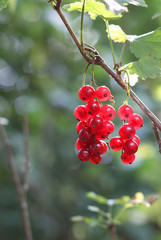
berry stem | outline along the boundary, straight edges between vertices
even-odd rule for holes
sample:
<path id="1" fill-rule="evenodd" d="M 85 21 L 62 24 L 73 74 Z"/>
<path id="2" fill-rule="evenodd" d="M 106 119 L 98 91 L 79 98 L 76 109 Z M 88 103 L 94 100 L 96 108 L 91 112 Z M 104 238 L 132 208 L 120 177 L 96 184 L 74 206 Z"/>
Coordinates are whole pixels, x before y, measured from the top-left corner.
<path id="1" fill-rule="evenodd" d="M 127 95 L 126 99 L 125 104 L 128 105 L 128 101 L 130 94 L 130 80 L 129 75 L 127 71 L 125 71 L 126 75 L 127 75 L 128 83 L 127 82 L 128 86 L 127 91 Z"/>
<path id="2" fill-rule="evenodd" d="M 86 85 L 85 84 L 85 80 L 87 71 L 90 65 L 90 63 L 88 63 L 83 76 L 82 86 Z"/>
<path id="3" fill-rule="evenodd" d="M 85 5 L 85 0 L 83 0 L 82 10 L 81 17 L 81 22 L 80 35 L 80 39 L 82 52 L 84 52 L 83 39 L 83 27 L 84 19 Z"/>
<path id="4" fill-rule="evenodd" d="M 96 90 L 98 86 L 97 85 L 95 82 L 94 77 L 94 62 L 92 65 L 92 77 L 91 81 L 93 84 L 95 88 Z"/>
<path id="5" fill-rule="evenodd" d="M 111 37 L 110 33 L 108 20 L 105 20 L 107 30 L 108 34 L 108 36 L 109 40 L 112 53 L 113 61 L 114 67 L 116 65 L 116 61 L 115 57 L 114 50 Z"/>

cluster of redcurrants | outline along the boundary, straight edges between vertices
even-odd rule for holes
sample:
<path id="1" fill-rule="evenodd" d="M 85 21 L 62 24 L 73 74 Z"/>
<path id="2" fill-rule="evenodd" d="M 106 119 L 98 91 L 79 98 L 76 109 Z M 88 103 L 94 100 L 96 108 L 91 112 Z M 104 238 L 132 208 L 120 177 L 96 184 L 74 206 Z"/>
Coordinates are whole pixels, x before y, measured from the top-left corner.
<path id="1" fill-rule="evenodd" d="M 126 164 L 131 164 L 135 159 L 135 153 L 137 152 L 140 141 L 139 137 L 136 135 L 135 134 L 136 130 L 140 129 L 143 125 L 143 121 L 142 117 L 138 114 L 134 114 L 131 106 L 124 104 L 118 109 L 118 115 L 120 118 L 120 119 L 124 121 L 124 123 L 120 128 L 119 131 L 119 136 L 117 136 L 111 139 L 110 144 L 111 149 L 115 151 L 119 151 L 122 150 L 121 161 Z M 125 123 L 126 119 L 128 122 L 129 123 Z"/>
<path id="2" fill-rule="evenodd" d="M 77 155 L 80 160 L 84 162 L 89 160 L 95 164 L 99 163 L 102 159 L 102 155 L 107 151 L 107 144 L 103 140 L 107 139 L 107 138 L 114 130 L 114 125 L 111 121 L 115 118 L 116 113 L 115 109 L 110 105 L 102 105 L 101 101 L 102 102 L 109 100 L 111 96 L 110 90 L 106 86 L 102 86 L 98 87 L 96 92 L 93 87 L 89 85 L 84 85 L 86 86 L 81 87 L 79 91 L 79 97 L 82 101 L 86 102 L 86 105 L 81 105 L 77 106 L 74 113 L 75 118 L 79 120 L 79 121 L 76 127 L 77 131 L 79 135 L 76 142 L 76 146 L 78 150 L 78 154 Z M 97 100 L 93 100 L 96 96 Z"/>

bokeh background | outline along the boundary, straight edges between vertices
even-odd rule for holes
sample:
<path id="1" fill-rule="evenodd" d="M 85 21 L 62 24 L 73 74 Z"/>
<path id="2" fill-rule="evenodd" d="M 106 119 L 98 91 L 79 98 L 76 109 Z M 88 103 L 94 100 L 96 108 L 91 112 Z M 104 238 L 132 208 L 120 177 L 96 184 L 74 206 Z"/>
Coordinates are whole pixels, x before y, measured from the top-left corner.
<path id="1" fill-rule="evenodd" d="M 141 144 L 134 163 L 130 165 L 124 165 L 120 159 L 120 153 L 108 152 L 100 165 L 94 165 L 87 163 L 83 164 L 77 159 L 75 145 L 77 135 L 75 127 L 77 122 L 73 115 L 74 108 L 82 102 L 78 99 L 78 91 L 82 84 L 83 73 L 87 64 L 80 55 L 65 27 L 57 15 L 46 1 L 42 0 L 28 1 L 17 0 L 16 5 L 12 4 L 0 13 L 0 116 L 9 119 L 9 124 L 5 126 L 14 155 L 17 167 L 22 177 L 24 169 L 24 145 L 23 122 L 24 115 L 28 115 L 29 123 L 30 186 L 28 200 L 34 239 L 45 240 L 81 240 L 110 239 L 109 232 L 99 228 L 92 228 L 80 223 L 72 223 L 70 217 L 76 215 L 86 215 L 91 216 L 87 209 L 87 205 L 93 203 L 84 195 L 90 190 L 109 198 L 118 198 L 124 195 L 132 196 L 139 191 L 146 195 L 153 193 L 161 195 L 161 160 L 156 139 L 151 126 L 151 122 L 133 101 L 128 101 L 136 112 L 142 115 L 145 122 L 144 127 L 137 133 L 141 140 Z M 3 144 L 0 138 L 0 239 L 5 240 L 15 239 L 22 240 L 24 236 L 16 193 Z M 159 198 L 151 208 L 140 207 L 135 209 L 129 209 L 122 219 L 122 225 L 118 227 L 119 240 L 161 240 L 161 202 Z M 161 12 L 160 0 L 146 0 L 148 8 L 129 6 L 129 13 L 125 13 L 122 19 L 111 22 L 120 25 L 127 34 L 139 35 L 156 29 L 161 25 L 161 17 L 153 18 L 154 14 Z M 108 64 L 112 67 L 112 58 L 108 40 L 106 35 L 104 22 L 99 18 L 93 23 L 86 14 L 84 23 L 85 42 L 96 47 Z M 161 119 L 161 79 L 154 79 L 140 80 L 133 88 L 141 100 Z M 126 98 L 125 92 L 99 67 L 95 67 L 95 79 L 98 85 L 107 85 L 115 97 L 115 107 L 117 110 Z M 64 13 L 79 37 L 80 13 Z M 123 60 L 123 64 L 135 60 L 127 44 Z M 117 61 L 121 50 L 121 44 L 114 44 Z M 121 123 L 116 115 L 114 122 L 117 130 L 112 136 L 116 135 Z M 91 69 L 89 69 L 86 79 L 87 85 L 91 77 Z"/>

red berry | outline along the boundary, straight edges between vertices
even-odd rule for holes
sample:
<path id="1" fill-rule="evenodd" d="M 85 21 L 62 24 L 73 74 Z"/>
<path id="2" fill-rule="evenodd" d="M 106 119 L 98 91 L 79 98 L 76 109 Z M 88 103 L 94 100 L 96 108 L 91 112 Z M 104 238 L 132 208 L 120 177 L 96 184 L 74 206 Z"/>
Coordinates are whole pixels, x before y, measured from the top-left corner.
<path id="1" fill-rule="evenodd" d="M 99 102 L 94 100 L 89 102 L 86 104 L 86 109 L 89 115 L 95 116 L 99 113 L 100 109 L 100 104 L 98 103 Z"/>
<path id="2" fill-rule="evenodd" d="M 131 140 L 130 140 L 126 142 L 125 143 L 123 149 L 127 154 L 132 155 L 137 152 L 138 148 L 138 147 L 137 143 Z"/>
<path id="3" fill-rule="evenodd" d="M 119 134 L 122 139 L 127 140 L 128 140 L 134 137 L 135 133 L 135 130 L 133 126 L 129 124 L 125 124 L 121 126 L 119 130 Z"/>
<path id="4" fill-rule="evenodd" d="M 77 155 L 80 160 L 84 162 L 89 160 L 90 158 L 90 152 L 88 148 L 83 148 L 79 150 Z"/>
<path id="5" fill-rule="evenodd" d="M 103 143 L 104 149 L 102 154 L 106 153 L 106 152 L 108 148 L 107 143 L 103 141 L 100 141 Z"/>
<path id="6" fill-rule="evenodd" d="M 141 128 L 143 126 L 143 122 L 144 122 L 142 117 L 138 114 L 134 114 L 129 118 L 128 123 L 130 124 L 137 130 Z"/>
<path id="7" fill-rule="evenodd" d="M 108 133 L 106 134 L 108 135 L 110 134 L 113 133 L 115 128 L 113 123 L 110 121 L 104 121 L 103 123 L 103 127 L 101 131 L 102 132 Z"/>
<path id="8" fill-rule="evenodd" d="M 124 146 L 124 142 L 122 138 L 118 137 L 113 137 L 115 138 L 112 138 L 110 142 L 110 146 L 113 151 L 120 151 L 123 147 Z"/>
<path id="9" fill-rule="evenodd" d="M 105 132 L 100 131 L 100 132 L 95 133 L 95 138 L 98 140 L 105 140 L 108 136 L 109 135 Z"/>
<path id="10" fill-rule="evenodd" d="M 116 114 L 116 112 L 114 108 L 110 105 L 103 105 L 101 108 L 99 113 L 100 117 L 102 117 L 103 120 L 108 120 L 106 121 L 113 120 Z"/>
<path id="11" fill-rule="evenodd" d="M 96 97 L 99 98 L 97 99 L 101 101 L 105 101 L 109 100 L 109 99 L 111 95 L 110 89 L 105 86 L 101 86 L 97 88 L 96 93 Z"/>
<path id="12" fill-rule="evenodd" d="M 138 147 L 140 143 L 140 139 L 136 134 L 131 140 L 137 143 Z"/>
<path id="13" fill-rule="evenodd" d="M 93 100 L 95 97 L 95 91 L 93 87 L 89 85 L 84 85 L 86 86 L 82 86 L 79 91 L 79 98 L 83 101 L 87 102 Z"/>
<path id="14" fill-rule="evenodd" d="M 76 119 L 83 121 L 87 119 L 88 115 L 88 114 L 84 105 L 80 105 L 77 107 L 76 108 L 74 112 L 74 115 Z"/>
<path id="15" fill-rule="evenodd" d="M 98 132 L 102 129 L 103 125 L 103 121 L 101 117 L 96 116 L 94 117 L 90 120 L 89 126 L 92 130 L 94 132 Z"/>
<path id="16" fill-rule="evenodd" d="M 80 130 L 79 135 L 79 139 L 80 143 L 87 145 L 89 145 L 94 139 L 91 129 L 88 127 L 89 128 L 82 129 Z"/>
<path id="17" fill-rule="evenodd" d="M 93 164 L 99 164 L 97 163 L 101 162 L 102 158 L 100 155 L 91 155 L 90 160 Z"/>
<path id="18" fill-rule="evenodd" d="M 120 106 L 118 110 L 118 115 L 121 120 L 128 120 L 131 115 L 132 117 L 133 113 L 133 108 L 130 106 L 125 104 L 121 106 Z"/>
<path id="19" fill-rule="evenodd" d="M 133 154 L 134 155 L 130 155 L 125 152 L 121 155 L 121 159 L 123 163 L 127 164 L 131 164 L 135 159 L 135 155 Z"/>
<path id="20" fill-rule="evenodd" d="M 77 132 L 79 133 L 81 129 L 85 129 L 83 128 L 87 127 L 87 123 L 85 121 L 81 121 L 77 123 L 76 128 Z"/>
<path id="21" fill-rule="evenodd" d="M 79 151 L 82 147 L 80 143 L 79 137 L 76 142 L 76 146 Z"/>
<path id="22" fill-rule="evenodd" d="M 96 141 L 90 145 L 89 149 L 90 149 L 91 154 L 98 155 L 99 155 L 103 154 L 104 150 L 104 146 L 103 142 L 102 142 L 98 140 Z"/>

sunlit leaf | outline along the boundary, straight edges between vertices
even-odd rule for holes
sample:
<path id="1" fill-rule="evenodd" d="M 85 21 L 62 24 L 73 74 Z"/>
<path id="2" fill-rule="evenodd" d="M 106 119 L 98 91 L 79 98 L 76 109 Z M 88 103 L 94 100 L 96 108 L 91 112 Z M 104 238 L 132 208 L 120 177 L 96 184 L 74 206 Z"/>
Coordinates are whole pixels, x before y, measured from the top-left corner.
<path id="1" fill-rule="evenodd" d="M 118 199 L 115 199 L 115 204 L 123 204 L 123 205 L 128 203 L 131 199 L 129 196 L 124 196 Z"/>
<path id="2" fill-rule="evenodd" d="M 7 0 L 0 0 L 0 11 L 7 7 L 9 1 Z"/>
<path id="3" fill-rule="evenodd" d="M 151 32 L 140 36 L 136 36 L 130 44 L 130 46 L 131 52 L 135 54 L 135 56 L 139 58 L 147 56 L 152 56 L 156 58 L 161 58 L 161 28 L 159 28 L 156 30 Z"/>
<path id="4" fill-rule="evenodd" d="M 155 18 L 161 17 L 161 12 L 159 12 L 155 13 L 152 17 L 152 19 L 157 19 Z"/>
<path id="5" fill-rule="evenodd" d="M 146 7 L 147 7 L 147 5 L 144 0 L 117 0 L 118 3 L 122 5 L 128 5 L 129 4 L 137 6 Z"/>
<path id="6" fill-rule="evenodd" d="M 92 192 L 88 192 L 86 195 L 89 199 L 93 199 L 92 200 L 102 204 L 107 204 L 107 199 L 100 195 L 95 194 L 97 193 Z"/>
<path id="7" fill-rule="evenodd" d="M 75 222 L 79 222 L 83 221 L 83 216 L 72 216 L 71 219 L 71 221 Z"/>
<path id="8" fill-rule="evenodd" d="M 109 24 L 110 35 L 111 39 L 115 42 L 122 42 L 122 43 L 126 42 L 127 38 L 126 35 L 119 25 L 117 25 L 111 24 L 110 26 Z"/>
<path id="9" fill-rule="evenodd" d="M 88 12 L 89 16 L 90 14 L 91 19 L 95 20 L 98 15 L 100 17 L 107 20 L 112 19 L 116 19 L 121 17 L 121 15 L 120 14 L 116 14 L 111 11 L 107 9 L 106 8 L 105 4 L 98 2 L 94 0 L 87 0 L 85 6 L 85 12 Z M 71 11 L 82 11 L 82 5 L 83 5 L 82 1 L 80 2 L 71 3 L 69 4 L 64 6 L 65 9 L 70 12 Z"/>

